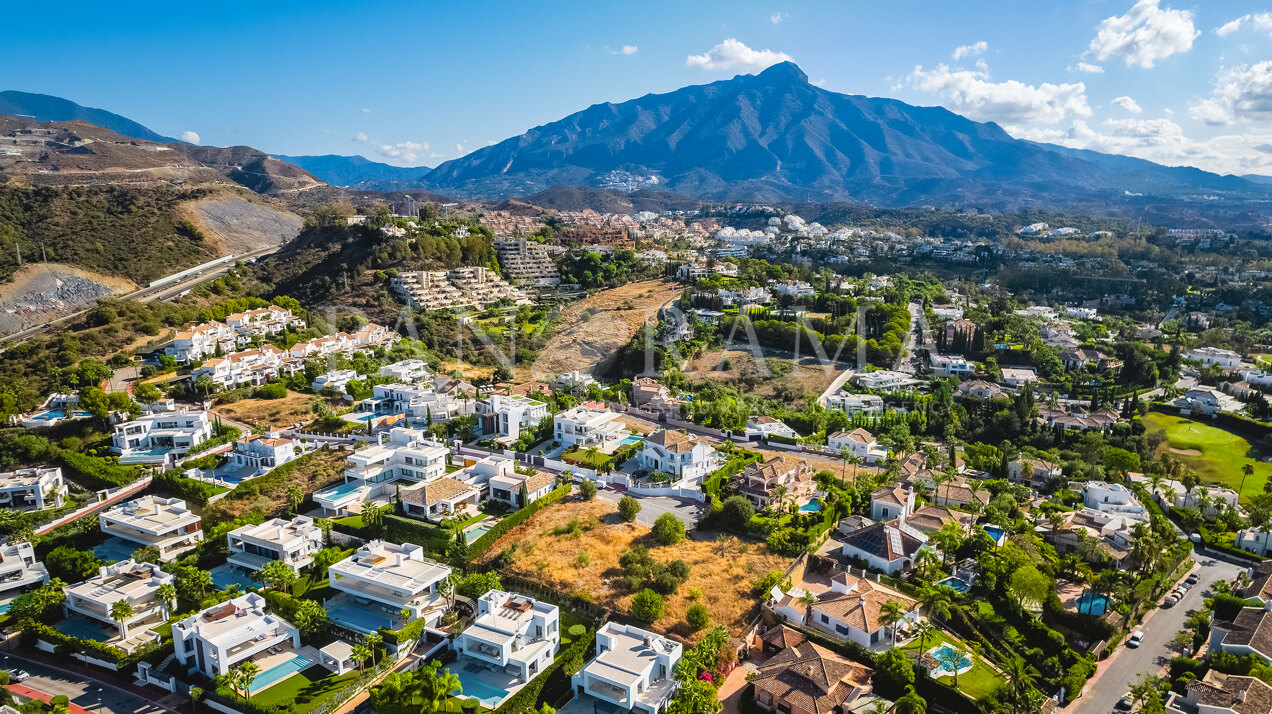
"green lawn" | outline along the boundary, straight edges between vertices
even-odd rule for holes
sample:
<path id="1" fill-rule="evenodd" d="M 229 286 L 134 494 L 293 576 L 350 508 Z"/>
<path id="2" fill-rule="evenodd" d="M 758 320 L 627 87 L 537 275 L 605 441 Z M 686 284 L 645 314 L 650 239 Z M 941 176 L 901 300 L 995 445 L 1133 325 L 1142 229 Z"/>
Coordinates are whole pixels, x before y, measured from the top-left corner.
<path id="1" fill-rule="evenodd" d="M 291 710 L 295 714 L 304 714 L 320 704 L 328 697 L 343 689 L 359 677 L 358 669 L 337 677 L 321 665 L 316 665 L 295 674 L 259 693 L 252 696 L 252 701 L 259 704 L 267 704 L 278 706 L 295 702 Z"/>
<path id="2" fill-rule="evenodd" d="M 598 450 L 593 454 L 590 449 L 581 449 L 577 447 L 573 447 L 563 453 L 561 457 L 564 461 L 577 463 L 588 468 L 596 469 L 608 465 L 612 460 L 612 456 Z"/>
<path id="3" fill-rule="evenodd" d="M 1168 439 L 1161 448 L 1194 470 L 1204 482 L 1221 484 L 1235 490 L 1240 486 L 1243 478 L 1242 467 L 1246 464 L 1254 465 L 1254 473 L 1246 479 L 1241 491 L 1242 500 L 1248 501 L 1250 497 L 1263 493 L 1263 485 L 1272 474 L 1272 465 L 1249 458 L 1251 446 L 1246 439 L 1232 432 L 1187 418 L 1154 412 L 1143 417 L 1147 432 L 1164 430 Z"/>
<path id="4" fill-rule="evenodd" d="M 990 694 L 1003 683 L 1002 677 L 979 656 L 973 653 L 968 645 L 951 637 L 947 633 L 938 630 L 935 637 L 929 637 L 923 644 L 925 652 L 941 644 L 950 645 L 971 656 L 974 661 L 972 669 L 957 675 L 958 688 L 976 701 Z M 920 642 L 916 639 L 900 647 L 908 653 L 918 652 Z M 951 685 L 954 678 L 948 676 L 940 678 Z"/>

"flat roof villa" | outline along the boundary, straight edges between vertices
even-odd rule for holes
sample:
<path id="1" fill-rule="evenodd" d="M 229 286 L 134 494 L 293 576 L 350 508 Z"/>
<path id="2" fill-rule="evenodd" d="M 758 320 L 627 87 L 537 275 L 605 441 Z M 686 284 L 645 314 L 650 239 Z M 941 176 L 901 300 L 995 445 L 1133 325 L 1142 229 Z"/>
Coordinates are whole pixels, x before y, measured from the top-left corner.
<path id="1" fill-rule="evenodd" d="M 67 634 L 84 639 L 92 639 L 130 652 L 145 643 L 160 638 L 152 628 L 162 625 L 170 615 L 171 603 L 160 600 L 157 593 L 160 586 L 173 583 L 173 576 L 162 571 L 158 565 L 126 560 L 101 567 L 97 576 L 63 588 L 66 598 L 63 606 L 69 618 L 58 623 L 58 629 Z M 112 606 L 119 601 L 128 602 L 133 612 L 120 622 L 111 615 Z"/>
<path id="2" fill-rule="evenodd" d="M 422 546 L 374 540 L 362 545 L 354 555 L 329 567 L 329 584 L 341 593 L 326 603 L 330 618 L 337 624 L 362 633 L 373 633 L 381 626 L 396 630 L 405 623 L 400 616 L 403 610 L 409 611 L 409 620 L 425 618 L 429 626 L 435 625 L 447 608 L 447 600 L 439 591 L 438 585 L 451 575 L 450 567 L 425 559 Z"/>
<path id="3" fill-rule="evenodd" d="M 26 541 L 7 545 L 0 549 L 0 599 L 7 599 L 48 581 L 49 577 L 46 567 L 36 559 L 33 546 Z"/>
<path id="4" fill-rule="evenodd" d="M 23 511 L 43 510 L 49 508 L 58 508 L 63 506 L 68 492 L 60 468 L 29 468 L 0 474 L 0 507 Z"/>
<path id="5" fill-rule="evenodd" d="M 436 480 L 445 475 L 448 450 L 419 430 L 398 427 L 380 435 L 378 444 L 357 451 L 350 455 L 345 473 L 345 482 L 314 494 L 314 501 L 327 512 L 343 515 L 359 511 L 363 501 L 390 498 L 396 493 L 396 484 L 407 485 Z"/>
<path id="6" fill-rule="evenodd" d="M 110 452 L 117 455 L 121 464 L 167 464 L 212 437 L 212 425 L 205 411 L 177 411 L 145 415 L 135 420 L 116 425 Z"/>
<path id="7" fill-rule="evenodd" d="M 408 359 L 380 367 L 379 376 L 389 377 L 393 382 L 414 383 L 432 379 L 435 375 L 424 360 L 416 359 Z"/>
<path id="8" fill-rule="evenodd" d="M 313 562 L 313 554 L 324 547 L 323 533 L 310 517 L 298 516 L 290 521 L 278 517 L 257 525 L 244 525 L 226 534 L 230 551 L 229 564 L 254 573 L 270 561 L 282 561 L 298 572 Z"/>
<path id="9" fill-rule="evenodd" d="M 160 561 L 170 561 L 181 553 L 194 547 L 203 540 L 200 517 L 189 510 L 184 500 L 150 495 L 113 507 L 99 515 L 99 527 L 102 532 L 143 546 L 158 549 Z"/>
<path id="10" fill-rule="evenodd" d="M 588 402 L 553 416 L 555 440 L 567 447 L 572 446 L 583 448 L 594 446 L 601 450 L 612 444 L 616 445 L 627 432 L 626 426 L 618 414 L 610 410 L 600 403 Z"/>
<path id="11" fill-rule="evenodd" d="M 482 676 L 482 681 L 507 692 L 499 701 L 511 695 L 552 664 L 560 642 L 559 607 L 527 597 L 493 589 L 478 599 L 476 620 L 457 639 L 458 660 L 449 668 L 462 670 L 468 675 L 481 671 L 494 675 L 499 681 L 488 681 L 490 677 Z M 498 702 L 492 702 L 474 693 L 487 706 L 498 706 Z M 491 673 L 491 666 L 498 669 Z"/>
<path id="12" fill-rule="evenodd" d="M 666 709 L 678 685 L 672 671 L 682 655 L 682 647 L 679 643 L 648 631 L 608 621 L 596 634 L 596 656 L 571 678 L 571 684 L 577 694 L 590 696 L 625 710 L 645 714 L 658 714 Z"/>
<path id="13" fill-rule="evenodd" d="M 197 671 L 210 678 L 227 674 L 232 667 L 244 661 L 252 661 L 262 654 L 269 656 L 285 649 L 297 657 L 300 646 L 299 631 L 294 625 L 267 611 L 265 598 L 256 593 L 250 593 L 211 607 L 177 622 L 171 627 L 176 658 L 192 673 Z M 268 676 L 274 668 L 261 667 L 262 671 L 253 681 L 250 691 L 254 693 L 268 686 L 284 679 L 286 675 L 277 678 Z M 305 667 L 287 667 L 293 673 Z"/>

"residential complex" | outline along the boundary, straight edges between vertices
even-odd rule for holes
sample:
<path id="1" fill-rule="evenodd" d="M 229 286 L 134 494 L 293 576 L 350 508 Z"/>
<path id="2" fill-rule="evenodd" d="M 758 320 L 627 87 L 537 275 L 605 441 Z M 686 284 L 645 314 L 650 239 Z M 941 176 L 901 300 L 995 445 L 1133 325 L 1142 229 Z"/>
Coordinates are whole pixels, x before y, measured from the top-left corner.
<path id="1" fill-rule="evenodd" d="M 515 283 L 544 287 L 560 285 L 561 277 L 549 248 L 543 244 L 528 240 L 523 237 L 515 240 L 496 240 L 495 245 L 500 265 L 506 275 Z"/>
<path id="2" fill-rule="evenodd" d="M 184 500 L 148 495 L 112 508 L 99 515 L 99 526 L 102 532 L 142 546 L 157 549 L 160 560 L 165 562 L 194 547 L 203 540 L 200 517 L 189 510 Z"/>
<path id="3" fill-rule="evenodd" d="M 484 307 L 497 301 L 506 299 L 517 305 L 531 304 L 526 294 L 486 267 L 474 266 L 454 269 L 447 271 L 422 271 L 403 273 L 392 278 L 391 286 L 410 308 L 424 310 L 436 310 L 466 307 Z"/>
<path id="4" fill-rule="evenodd" d="M 304 329 L 305 321 L 292 315 L 290 310 L 274 306 L 228 315 L 224 323 L 215 321 L 204 323 L 177 333 L 172 344 L 165 349 L 165 353 L 184 363 L 201 360 L 218 352 L 227 353 L 249 343 L 253 337 L 277 334 L 289 329 Z"/>

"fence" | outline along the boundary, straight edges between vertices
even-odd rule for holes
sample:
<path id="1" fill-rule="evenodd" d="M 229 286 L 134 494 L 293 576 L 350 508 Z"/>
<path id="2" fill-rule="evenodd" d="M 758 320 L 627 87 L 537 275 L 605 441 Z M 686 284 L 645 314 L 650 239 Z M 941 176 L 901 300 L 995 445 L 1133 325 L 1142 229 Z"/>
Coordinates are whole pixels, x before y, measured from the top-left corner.
<path id="1" fill-rule="evenodd" d="M 686 498 L 701 502 L 705 501 L 705 494 L 700 488 L 680 487 L 660 487 L 638 486 L 629 486 L 628 491 L 635 494 L 647 496 L 664 496 L 680 498 Z"/>
<path id="2" fill-rule="evenodd" d="M 113 489 L 98 490 L 99 501 L 80 508 L 68 514 L 40 526 L 33 530 L 35 536 L 43 535 L 61 526 L 83 517 L 104 509 L 140 492 L 151 483 L 152 477 L 146 476 L 131 484 Z"/>

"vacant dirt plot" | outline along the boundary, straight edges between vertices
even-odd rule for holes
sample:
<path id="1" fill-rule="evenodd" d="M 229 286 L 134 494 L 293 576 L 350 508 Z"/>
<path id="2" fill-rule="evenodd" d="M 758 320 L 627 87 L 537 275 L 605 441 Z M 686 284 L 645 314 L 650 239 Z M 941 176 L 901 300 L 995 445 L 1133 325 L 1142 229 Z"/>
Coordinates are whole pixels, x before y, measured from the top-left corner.
<path id="1" fill-rule="evenodd" d="M 612 359 L 620 348 L 628 343 L 642 324 L 656 315 L 659 308 L 680 295 L 682 287 L 671 281 L 660 280 L 638 282 L 599 292 L 563 308 L 560 324 L 532 369 L 532 379 L 547 381 L 561 373 L 578 370 L 600 376 L 608 370 Z"/>
<path id="2" fill-rule="evenodd" d="M 233 254 L 247 252 L 272 245 L 279 245 L 296 237 L 302 227 L 302 218 L 290 212 L 258 204 L 233 194 L 209 197 L 183 206 L 184 214 L 208 234 L 211 242 L 219 248 L 223 254 Z"/>
<path id="3" fill-rule="evenodd" d="M 261 425 L 271 427 L 290 427 L 295 424 L 311 422 L 314 418 L 313 406 L 322 401 L 320 397 L 289 391 L 286 397 L 279 399 L 243 399 L 229 404 L 219 404 L 213 407 L 212 411 L 231 419 L 251 425 Z"/>
<path id="4" fill-rule="evenodd" d="M 689 378 L 706 379 L 733 384 L 755 384 L 749 391 L 767 397 L 797 398 L 804 394 L 820 395 L 839 373 L 839 369 L 826 369 L 815 356 L 801 356 L 797 362 L 792 354 L 763 349 L 764 362 L 758 362 L 750 348 L 727 348 L 722 350 L 706 352 L 692 361 L 686 371 Z"/>
<path id="5" fill-rule="evenodd" d="M 769 553 L 763 545 L 731 539 L 723 555 L 713 533 L 672 546 L 659 546 L 650 537 L 647 524 L 622 522 L 615 503 L 600 499 L 584 503 L 561 503 L 542 511 L 501 539 L 490 552 L 495 553 L 516 544 L 511 569 L 524 577 L 533 578 L 562 591 L 584 595 L 599 603 L 628 607 L 631 599 L 618 564 L 619 558 L 633 543 L 648 546 L 655 561 L 684 560 L 691 568 L 690 578 L 673 595 L 667 596 L 664 616 L 654 624 L 661 630 L 685 631 L 684 619 L 693 589 L 700 590 L 712 622 L 726 625 L 735 636 L 743 632 L 758 609 L 758 600 L 751 592 L 751 583 L 770 570 L 785 570 L 791 560 Z M 553 535 L 554 528 L 567 524 L 577 519 L 585 530 L 578 534 Z M 580 553 L 587 553 L 587 565 L 581 564 Z M 594 516 L 596 525 L 586 529 Z"/>

